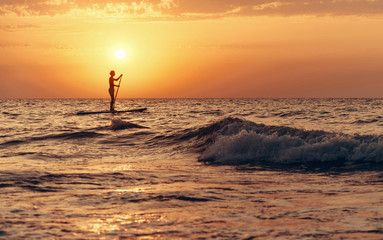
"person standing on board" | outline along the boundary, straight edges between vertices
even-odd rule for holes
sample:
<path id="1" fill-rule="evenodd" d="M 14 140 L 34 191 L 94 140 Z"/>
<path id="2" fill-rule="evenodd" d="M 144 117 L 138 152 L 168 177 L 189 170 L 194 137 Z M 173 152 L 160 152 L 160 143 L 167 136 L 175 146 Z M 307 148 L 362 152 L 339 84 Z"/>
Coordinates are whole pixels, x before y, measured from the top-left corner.
<path id="1" fill-rule="evenodd" d="M 112 70 L 110 73 L 109 84 L 109 92 L 111 99 L 110 107 L 110 111 L 114 111 L 115 96 L 114 91 L 114 87 L 119 87 L 119 85 L 115 85 L 114 82 L 114 81 L 118 81 L 123 75 L 122 74 L 116 79 L 114 78 L 115 74 L 116 73 Z"/>

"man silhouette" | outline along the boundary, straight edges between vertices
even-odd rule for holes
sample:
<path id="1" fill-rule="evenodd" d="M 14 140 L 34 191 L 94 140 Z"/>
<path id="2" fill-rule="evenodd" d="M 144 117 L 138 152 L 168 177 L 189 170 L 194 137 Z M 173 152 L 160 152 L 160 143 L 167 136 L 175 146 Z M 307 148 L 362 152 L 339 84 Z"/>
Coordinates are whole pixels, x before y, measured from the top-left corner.
<path id="1" fill-rule="evenodd" d="M 114 81 L 118 81 L 123 75 L 122 74 L 116 79 L 113 77 L 115 76 L 115 72 L 113 70 L 110 72 L 109 85 L 109 93 L 111 98 L 110 107 L 110 111 L 114 111 L 115 97 L 114 91 L 114 87 L 119 87 L 119 85 L 116 85 L 115 86 Z"/>

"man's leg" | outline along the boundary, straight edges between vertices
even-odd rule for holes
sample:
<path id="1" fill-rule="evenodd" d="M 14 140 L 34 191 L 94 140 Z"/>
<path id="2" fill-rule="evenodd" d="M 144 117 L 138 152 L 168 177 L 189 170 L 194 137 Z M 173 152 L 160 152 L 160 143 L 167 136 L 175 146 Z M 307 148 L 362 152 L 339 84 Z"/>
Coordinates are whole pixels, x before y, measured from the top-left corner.
<path id="1" fill-rule="evenodd" d="M 110 111 L 114 111 L 114 100 L 111 100 L 110 107 Z"/>

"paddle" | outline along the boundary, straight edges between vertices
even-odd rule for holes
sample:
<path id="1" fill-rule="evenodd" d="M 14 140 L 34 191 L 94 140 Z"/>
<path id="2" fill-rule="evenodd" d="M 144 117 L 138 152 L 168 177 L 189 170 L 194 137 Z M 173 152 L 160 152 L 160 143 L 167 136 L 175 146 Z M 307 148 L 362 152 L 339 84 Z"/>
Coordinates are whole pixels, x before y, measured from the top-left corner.
<path id="1" fill-rule="evenodd" d="M 116 101 L 120 86 L 122 78 L 122 77 L 121 75 L 120 79 L 116 93 L 114 99 L 113 108 L 114 106 Z"/>

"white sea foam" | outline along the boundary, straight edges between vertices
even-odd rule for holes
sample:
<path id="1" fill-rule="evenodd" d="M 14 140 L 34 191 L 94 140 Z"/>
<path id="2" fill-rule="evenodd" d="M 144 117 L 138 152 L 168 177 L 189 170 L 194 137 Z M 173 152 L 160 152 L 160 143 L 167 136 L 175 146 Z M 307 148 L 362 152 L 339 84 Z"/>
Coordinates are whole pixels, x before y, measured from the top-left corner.
<path id="1" fill-rule="evenodd" d="M 113 117 L 110 121 L 110 125 L 113 130 L 119 130 L 131 128 L 144 128 L 144 127 L 139 125 L 122 120 L 120 117 Z"/>
<path id="2" fill-rule="evenodd" d="M 110 124 L 111 128 L 115 130 L 119 129 L 123 129 L 123 127 L 128 123 L 124 121 L 120 118 L 118 117 L 114 117 L 110 120 Z"/>
<path id="3" fill-rule="evenodd" d="M 249 122 L 240 122 L 236 121 L 222 128 L 220 132 L 210 146 L 204 151 L 200 157 L 200 161 L 213 162 L 217 164 L 228 164 L 232 165 L 243 164 L 270 163 L 299 163 L 322 162 L 337 161 L 350 163 L 357 162 L 383 162 L 383 141 L 377 137 L 373 138 L 369 137 L 354 137 L 342 134 L 336 134 L 323 132 L 307 131 L 291 128 L 284 127 L 259 125 Z"/>

